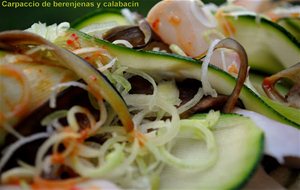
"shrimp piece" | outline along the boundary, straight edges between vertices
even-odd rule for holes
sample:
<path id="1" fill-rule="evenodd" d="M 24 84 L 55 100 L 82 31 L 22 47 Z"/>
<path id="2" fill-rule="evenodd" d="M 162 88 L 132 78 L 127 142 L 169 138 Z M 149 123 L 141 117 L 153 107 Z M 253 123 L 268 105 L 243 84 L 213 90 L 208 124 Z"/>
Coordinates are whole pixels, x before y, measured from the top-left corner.
<path id="1" fill-rule="evenodd" d="M 147 16 L 147 20 L 151 26 L 153 30 L 165 43 L 170 44 L 175 44 L 181 48 L 188 56 L 195 57 L 200 57 L 205 54 L 209 46 L 211 41 L 208 41 L 206 34 L 210 31 L 217 29 L 217 24 L 216 20 L 210 11 L 205 7 L 201 1 L 197 0 L 166 0 L 160 2 L 153 7 L 149 12 Z"/>

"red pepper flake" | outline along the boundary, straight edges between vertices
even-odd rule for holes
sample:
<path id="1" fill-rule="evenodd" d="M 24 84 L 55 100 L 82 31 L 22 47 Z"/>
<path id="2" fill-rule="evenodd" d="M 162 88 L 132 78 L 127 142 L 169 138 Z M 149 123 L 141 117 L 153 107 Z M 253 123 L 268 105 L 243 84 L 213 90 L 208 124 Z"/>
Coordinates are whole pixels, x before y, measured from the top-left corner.
<path id="1" fill-rule="evenodd" d="M 69 39 L 68 41 L 67 39 L 67 44 L 70 45 L 74 43 L 74 41 Z"/>
<path id="2" fill-rule="evenodd" d="M 79 37 L 77 36 L 78 35 L 74 33 L 71 35 L 75 40 L 79 39 Z"/>
<path id="3" fill-rule="evenodd" d="M 268 79 L 270 78 L 265 78 L 263 81 L 262 86 L 269 91 L 272 89 L 272 84 L 270 80 Z"/>
<path id="4" fill-rule="evenodd" d="M 161 20 L 157 19 L 152 23 L 152 27 L 154 31 L 158 31 L 159 29 L 160 21 Z"/>
<path id="5" fill-rule="evenodd" d="M 80 143 L 85 142 L 83 141 L 89 137 L 89 135 L 90 129 L 88 128 L 86 129 L 85 129 L 81 131 L 80 132 L 80 139 L 79 137 L 78 142 L 82 142 Z"/>
<path id="6" fill-rule="evenodd" d="M 67 45 L 71 46 L 75 48 L 79 48 L 80 46 L 80 44 L 78 40 L 79 38 L 77 34 L 73 33 L 68 37 L 70 38 L 66 41 Z"/>

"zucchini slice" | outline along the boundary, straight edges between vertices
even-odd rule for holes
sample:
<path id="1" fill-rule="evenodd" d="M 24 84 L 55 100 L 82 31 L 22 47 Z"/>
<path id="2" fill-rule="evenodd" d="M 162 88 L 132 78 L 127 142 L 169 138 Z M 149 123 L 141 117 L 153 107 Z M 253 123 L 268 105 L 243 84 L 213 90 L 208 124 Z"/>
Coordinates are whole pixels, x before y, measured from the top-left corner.
<path id="1" fill-rule="evenodd" d="M 262 87 L 262 83 L 264 78 L 264 76 L 257 74 L 250 73 L 250 80 L 253 85 L 260 95 L 260 98 L 271 107 L 275 110 L 288 118 L 293 121 L 297 123 L 300 123 L 300 119 L 299 117 L 300 113 L 300 109 L 289 107 L 281 103 L 273 101 L 267 97 Z M 276 87 L 281 94 L 287 94 L 288 92 L 288 88 L 281 84 L 277 84 Z"/>
<path id="2" fill-rule="evenodd" d="M 168 165 L 164 168 L 160 177 L 160 189 L 211 189 L 217 190 L 220 189 L 237 189 L 241 187 L 251 178 L 253 173 L 258 165 L 262 154 L 264 141 L 263 134 L 261 130 L 255 126 L 251 119 L 233 114 L 220 115 L 221 117 L 217 124 L 212 130 L 216 140 L 218 151 L 218 159 L 216 164 L 207 170 L 200 172 L 193 172 L 176 169 Z M 205 155 L 207 152 L 204 143 L 195 140 L 178 138 L 172 152 L 176 156 L 186 160 L 192 159 L 199 156 L 201 158 L 205 159 Z M 193 118 L 197 119 L 198 115 L 193 116 Z"/>
<path id="3" fill-rule="evenodd" d="M 293 35 L 298 41 L 299 43 L 300 41 L 300 18 L 296 18 L 296 17 L 294 18 L 282 18 L 277 21 L 277 23 L 283 27 Z"/>
<path id="4" fill-rule="evenodd" d="M 266 73 L 271 74 L 278 72 L 295 64 L 300 61 L 300 44 L 289 32 L 279 25 L 275 23 L 264 18 L 258 18 L 252 15 L 242 15 L 237 17 L 229 16 L 225 17 L 228 23 L 233 28 L 232 37 L 242 44 L 246 51 L 248 56 L 251 69 Z"/>
<path id="5" fill-rule="evenodd" d="M 284 28 L 278 24 L 263 18 L 258 18 L 253 15 L 241 15 L 239 16 L 226 16 L 226 23 L 231 28 L 233 28 L 233 37 L 243 45 L 248 55 L 250 65 L 252 70 L 256 70 L 268 74 L 273 74 L 291 66 L 300 61 L 300 43 Z M 120 13 L 118 10 L 112 11 L 99 10 L 76 21 L 71 25 L 76 29 L 80 29 L 91 24 L 112 21 L 122 24 L 128 24 L 125 18 Z M 220 30 L 225 34 L 229 34 L 225 27 L 220 27 Z M 292 25 L 295 26 L 295 20 Z"/>
<path id="6" fill-rule="evenodd" d="M 262 84 L 265 77 L 267 77 L 267 75 L 263 75 L 255 73 L 249 73 L 249 77 L 252 84 L 255 88 L 259 94 L 259 95 L 263 96 L 267 96 L 266 95 L 262 87 Z M 290 89 L 286 87 L 286 86 L 279 83 L 277 84 L 276 85 L 276 89 L 282 94 L 287 94 L 289 90 Z"/>
<path id="7" fill-rule="evenodd" d="M 85 16 L 78 19 L 72 23 L 72 27 L 79 30 L 83 28 L 92 24 L 101 24 L 113 22 L 114 23 L 117 25 L 124 25 L 129 24 L 127 20 L 125 19 L 123 15 L 121 15 L 119 10 L 109 10 L 109 11 L 102 9 L 95 11 L 90 13 Z"/>
<path id="8" fill-rule="evenodd" d="M 76 30 L 71 29 L 67 33 L 75 33 L 86 43 L 94 46 L 96 45 L 107 50 L 112 56 L 116 57 L 119 63 L 125 66 L 139 70 L 141 70 L 153 75 L 161 74 L 165 77 L 171 76 L 177 78 L 191 78 L 199 80 L 201 79 L 201 69 L 202 63 L 193 59 L 181 56 L 158 52 L 137 51 L 133 49 L 115 45 L 110 43 L 93 37 Z M 260 113 L 270 118 L 295 127 L 300 128 L 300 124 L 292 121 L 272 108 L 266 103 L 254 92 L 246 86 L 244 85 L 240 94 L 240 98 L 247 109 Z M 220 94 L 231 94 L 236 82 L 235 78 L 231 76 L 231 75 L 212 65 L 209 65 L 207 76 L 210 83 Z M 158 73 L 157 71 L 163 71 Z"/>

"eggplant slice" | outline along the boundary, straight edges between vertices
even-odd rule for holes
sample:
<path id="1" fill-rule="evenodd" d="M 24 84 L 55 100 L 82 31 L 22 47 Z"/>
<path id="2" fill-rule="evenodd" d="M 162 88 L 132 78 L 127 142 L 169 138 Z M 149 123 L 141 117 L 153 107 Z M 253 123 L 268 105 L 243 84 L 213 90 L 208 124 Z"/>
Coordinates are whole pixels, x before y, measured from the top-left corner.
<path id="1" fill-rule="evenodd" d="M 20 31 L 10 31 L 6 32 L 0 32 L 0 48 L 3 49 L 18 49 L 18 47 L 26 45 L 46 45 L 53 49 L 52 51 L 59 61 L 61 65 L 71 70 L 75 73 L 86 82 L 89 87 L 91 92 L 98 100 L 103 98 L 111 105 L 118 115 L 120 119 L 126 130 L 126 131 L 131 132 L 133 129 L 133 123 L 130 114 L 124 101 L 117 91 L 115 89 L 111 83 L 105 78 L 105 76 L 87 62 L 66 50 L 57 46 L 37 35 L 28 32 Z"/>

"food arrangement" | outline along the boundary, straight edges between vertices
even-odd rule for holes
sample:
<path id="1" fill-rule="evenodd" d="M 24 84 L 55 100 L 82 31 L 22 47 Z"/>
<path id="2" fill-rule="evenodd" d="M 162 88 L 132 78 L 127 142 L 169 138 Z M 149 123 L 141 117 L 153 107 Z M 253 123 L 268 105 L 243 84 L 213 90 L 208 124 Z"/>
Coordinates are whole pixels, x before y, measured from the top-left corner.
<path id="1" fill-rule="evenodd" d="M 229 1 L 223 5 L 204 4 L 198 0 L 181 1 L 171 0 L 158 3 L 144 16 L 126 9 L 120 11 L 101 10 L 85 16 L 71 24 L 65 23 L 50 25 L 36 23 L 26 30 L 5 31 L 0 33 L 0 145 L 2 153 L 0 161 L 1 189 L 136 189 L 238 189 L 259 187 L 255 181 L 257 174 L 264 176 L 260 188 L 286 188 L 295 189 L 299 188 L 300 150 L 300 77 L 299 6 L 286 3 L 266 1 Z M 271 174 L 277 172 L 285 173 L 284 181 Z"/>

